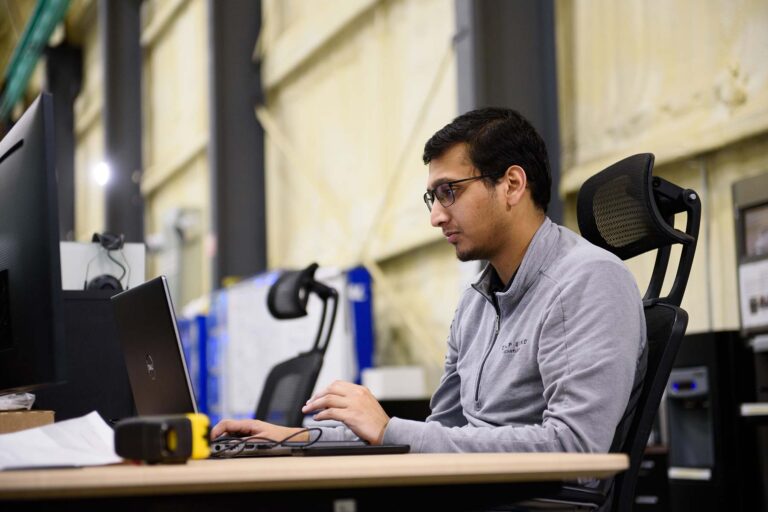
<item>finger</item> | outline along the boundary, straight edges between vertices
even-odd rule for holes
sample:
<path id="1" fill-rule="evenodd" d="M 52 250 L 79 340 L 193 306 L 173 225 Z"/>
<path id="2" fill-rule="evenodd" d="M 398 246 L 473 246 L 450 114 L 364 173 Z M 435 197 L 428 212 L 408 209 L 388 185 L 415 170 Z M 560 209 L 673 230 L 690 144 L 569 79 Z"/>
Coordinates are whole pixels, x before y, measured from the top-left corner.
<path id="1" fill-rule="evenodd" d="M 328 395 L 349 396 L 355 387 L 362 387 L 346 381 L 337 380 L 334 381 L 327 387 L 313 395 L 306 403 L 308 404 L 318 399 Z"/>
<path id="2" fill-rule="evenodd" d="M 334 420 L 344 422 L 347 415 L 344 409 L 333 408 L 329 408 L 321 411 L 314 415 L 313 419 L 318 421 L 327 420 Z"/>
<path id="3" fill-rule="evenodd" d="M 304 406 L 302 408 L 302 412 L 307 413 L 333 407 L 340 408 L 344 408 L 348 407 L 348 401 L 345 397 L 334 394 L 329 394 L 309 402 Z"/>
<path id="4" fill-rule="evenodd" d="M 355 388 L 360 386 L 347 381 L 336 380 L 328 388 L 331 393 L 339 395 L 346 396 L 353 392 Z"/>
<path id="5" fill-rule="evenodd" d="M 231 427 L 233 420 L 222 420 L 214 426 L 212 430 L 210 435 L 212 439 L 214 439 L 228 432 Z"/>
<path id="6" fill-rule="evenodd" d="M 310 414 L 321 410 L 327 407 L 326 403 L 327 405 L 329 398 L 327 395 L 322 397 L 308 401 L 301 409 L 304 414 Z"/>
<path id="7" fill-rule="evenodd" d="M 252 420 L 234 420 L 228 419 L 220 422 L 215 426 L 211 433 L 212 439 L 224 434 L 235 434 L 239 433 L 246 434 L 251 434 L 258 431 L 257 424 Z"/>
<path id="8" fill-rule="evenodd" d="M 309 400 L 307 400 L 307 404 L 316 400 L 333 392 L 331 390 L 331 385 L 317 392 L 313 395 L 311 396 Z"/>

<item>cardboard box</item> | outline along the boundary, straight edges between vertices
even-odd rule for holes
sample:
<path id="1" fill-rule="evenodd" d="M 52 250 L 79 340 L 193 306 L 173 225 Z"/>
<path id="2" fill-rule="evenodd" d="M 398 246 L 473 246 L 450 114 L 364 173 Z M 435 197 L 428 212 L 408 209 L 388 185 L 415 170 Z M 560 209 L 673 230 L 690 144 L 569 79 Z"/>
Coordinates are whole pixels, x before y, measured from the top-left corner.
<path id="1" fill-rule="evenodd" d="M 9 433 L 50 424 L 54 423 L 54 411 L 48 410 L 33 410 L 29 411 L 0 411 L 0 434 Z"/>

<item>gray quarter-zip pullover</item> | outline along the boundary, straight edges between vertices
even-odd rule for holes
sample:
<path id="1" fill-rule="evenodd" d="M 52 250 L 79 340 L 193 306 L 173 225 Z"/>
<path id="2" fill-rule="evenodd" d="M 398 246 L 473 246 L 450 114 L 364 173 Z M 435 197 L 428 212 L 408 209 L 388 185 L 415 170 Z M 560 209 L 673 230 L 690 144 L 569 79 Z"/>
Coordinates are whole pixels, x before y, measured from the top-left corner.
<path id="1" fill-rule="evenodd" d="M 510 286 L 501 292 L 492 292 L 493 267 L 487 266 L 476 283 L 463 293 L 450 329 L 444 374 L 431 402 L 432 413 L 424 423 L 392 417 L 384 433 L 383 442 L 410 444 L 412 452 L 519 452 L 542 451 L 608 452 L 617 427 L 627 407 L 632 390 L 644 376 L 646 334 L 642 302 L 634 278 L 621 260 L 547 218 L 537 231 Z M 324 429 L 323 438 L 330 439 L 354 435 L 344 428 Z"/>
<path id="2" fill-rule="evenodd" d="M 450 330 L 444 374 L 431 402 L 432 413 L 425 423 L 392 418 L 385 432 L 384 443 L 409 443 L 415 452 L 566 451 L 583 452 L 607 452 L 629 400 L 631 390 L 644 373 L 646 333 L 641 297 L 633 276 L 617 257 L 595 246 L 569 230 L 546 219 L 536 233 L 510 286 L 493 300 L 490 289 L 492 267 L 486 267 L 477 283 L 462 295 Z"/>

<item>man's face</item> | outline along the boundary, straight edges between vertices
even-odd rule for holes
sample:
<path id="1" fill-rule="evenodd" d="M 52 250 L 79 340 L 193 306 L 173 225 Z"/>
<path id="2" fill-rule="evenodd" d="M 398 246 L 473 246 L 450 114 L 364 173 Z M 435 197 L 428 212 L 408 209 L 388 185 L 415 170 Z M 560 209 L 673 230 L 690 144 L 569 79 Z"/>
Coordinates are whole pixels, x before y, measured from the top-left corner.
<path id="1" fill-rule="evenodd" d="M 452 185 L 455 201 L 449 206 L 445 207 L 436 199 L 433 205 L 430 216 L 431 224 L 441 229 L 447 241 L 455 247 L 457 258 L 462 261 L 485 259 L 491 260 L 498 251 L 504 238 L 499 230 L 503 228 L 502 219 L 503 206 L 493 188 L 489 190 L 486 179 L 478 179 Z M 465 144 L 456 144 L 438 158 L 433 159 L 430 163 L 427 187 L 430 191 L 443 183 L 464 179 L 479 175 L 479 171 L 473 167 L 467 153 Z"/>

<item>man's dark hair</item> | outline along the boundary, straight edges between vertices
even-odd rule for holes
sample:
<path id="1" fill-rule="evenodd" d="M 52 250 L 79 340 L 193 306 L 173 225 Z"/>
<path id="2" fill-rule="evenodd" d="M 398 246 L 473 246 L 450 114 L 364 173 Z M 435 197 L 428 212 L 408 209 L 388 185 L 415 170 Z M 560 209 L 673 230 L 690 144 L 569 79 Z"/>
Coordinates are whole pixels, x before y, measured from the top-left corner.
<path id="1" fill-rule="evenodd" d="M 496 183 L 509 166 L 518 165 L 525 170 L 528 184 L 534 203 L 546 213 L 550 199 L 551 189 L 551 172 L 546 147 L 543 140 L 530 123 L 517 111 L 505 108 L 485 108 L 471 111 L 459 116 L 432 136 L 424 146 L 423 160 L 426 165 L 458 143 L 467 143 L 469 159 L 482 175 Z"/>

